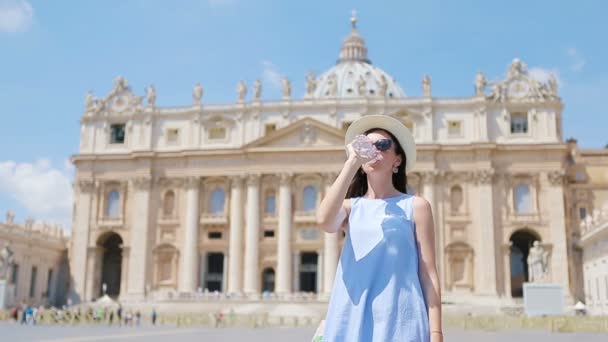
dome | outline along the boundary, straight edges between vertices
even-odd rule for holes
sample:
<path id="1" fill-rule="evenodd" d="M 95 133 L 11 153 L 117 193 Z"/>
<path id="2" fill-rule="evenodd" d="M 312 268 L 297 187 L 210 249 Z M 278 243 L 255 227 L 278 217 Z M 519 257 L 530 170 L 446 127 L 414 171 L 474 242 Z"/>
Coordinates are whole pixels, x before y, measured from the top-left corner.
<path id="1" fill-rule="evenodd" d="M 380 68 L 373 66 L 368 58 L 365 42 L 356 29 L 356 18 L 351 18 L 352 24 L 352 30 L 343 43 L 337 64 L 317 77 L 315 90 L 311 93 L 313 98 L 337 97 L 342 98 L 353 98 L 362 96 L 371 97 L 404 98 L 406 94 L 393 78 Z"/>

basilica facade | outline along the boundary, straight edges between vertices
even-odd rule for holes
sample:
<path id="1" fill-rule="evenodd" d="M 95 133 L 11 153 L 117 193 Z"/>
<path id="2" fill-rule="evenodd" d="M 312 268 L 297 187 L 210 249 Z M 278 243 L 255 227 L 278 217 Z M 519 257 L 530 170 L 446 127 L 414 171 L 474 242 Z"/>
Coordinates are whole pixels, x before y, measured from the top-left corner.
<path id="1" fill-rule="evenodd" d="M 234 104 L 206 104 L 202 85 L 194 85 L 191 103 L 178 107 L 156 107 L 156 88 L 149 87 L 144 97 L 134 93 L 125 78 L 117 78 L 110 93 L 101 98 L 88 94 L 81 123 L 79 152 L 71 158 L 76 168 L 74 217 L 69 252 L 71 278 L 69 295 L 76 301 L 92 301 L 104 292 L 124 300 L 184 298 L 206 289 L 244 298 L 259 298 L 263 292 L 286 298 L 299 292 L 316 293 L 321 300 L 330 293 L 345 234 L 327 234 L 316 226 L 315 210 L 346 159 L 343 134 L 350 123 L 364 115 L 379 114 L 395 117 L 412 130 L 418 149 L 417 167 L 406 176 L 410 191 L 430 201 L 435 219 L 437 260 L 444 296 L 510 299 L 522 296 L 522 284 L 529 279 L 526 257 L 534 241 L 539 241 L 547 256 L 544 279 L 561 285 L 569 299 L 582 296 L 581 251 L 577 244 L 581 204 L 591 211 L 593 202 L 568 202 L 579 193 L 570 189 L 570 183 L 587 183 L 589 179 L 578 179 L 577 168 L 586 169 L 571 157 L 577 143 L 564 141 L 562 134 L 562 104 L 554 77 L 542 82 L 531 77 L 524 62 L 514 59 L 499 82 L 487 83 L 484 73 L 477 73 L 474 89 L 469 97 L 433 97 L 431 76 L 422 79 L 422 97 L 408 96 L 389 74 L 371 63 L 365 43 L 353 22 L 353 29 L 343 42 L 337 64 L 320 75 L 307 74 L 305 95 L 293 96 L 289 79 L 282 81 L 282 99 L 263 99 L 261 82 L 238 84 Z"/>

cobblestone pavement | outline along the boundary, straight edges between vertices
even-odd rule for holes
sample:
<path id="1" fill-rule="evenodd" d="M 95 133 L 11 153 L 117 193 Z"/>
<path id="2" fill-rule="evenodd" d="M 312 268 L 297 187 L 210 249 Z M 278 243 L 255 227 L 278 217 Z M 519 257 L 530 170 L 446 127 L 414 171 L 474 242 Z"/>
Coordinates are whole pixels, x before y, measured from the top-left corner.
<path id="1" fill-rule="evenodd" d="M 23 326 L 13 323 L 0 322 L 0 340 L 5 341 L 77 342 L 82 341 L 170 341 L 174 337 L 181 342 L 198 341 L 239 341 L 263 342 L 274 341 L 288 341 L 292 342 L 305 341 L 310 341 L 315 329 L 311 328 L 260 328 L 256 329 L 236 328 L 227 329 L 154 327 L 147 326 L 137 327 L 76 326 L 72 327 L 50 326 Z M 485 332 L 449 330 L 445 332 L 445 341 L 449 342 L 453 341 L 476 342 L 486 341 L 501 342 L 505 341 L 530 342 L 546 341 L 559 342 L 580 341 L 591 342 L 608 341 L 608 335 L 592 334 L 556 334 L 540 331 Z"/>

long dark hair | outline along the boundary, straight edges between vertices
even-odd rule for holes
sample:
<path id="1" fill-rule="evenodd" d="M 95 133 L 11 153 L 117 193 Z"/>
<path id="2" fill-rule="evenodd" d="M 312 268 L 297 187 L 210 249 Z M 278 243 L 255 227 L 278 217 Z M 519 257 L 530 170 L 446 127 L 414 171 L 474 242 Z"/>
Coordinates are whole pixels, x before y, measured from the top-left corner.
<path id="1" fill-rule="evenodd" d="M 402 156 L 402 161 L 398 167 L 398 173 L 392 173 L 392 183 L 395 189 L 403 193 L 407 193 L 407 176 L 405 170 L 407 158 L 403 149 L 399 142 L 392 133 L 380 128 L 374 128 L 363 133 L 366 135 L 374 131 L 382 131 L 389 135 L 394 143 L 396 154 Z M 361 166 L 352 180 L 347 191 L 346 198 L 362 197 L 367 193 L 368 187 L 367 174 L 364 172 Z"/>

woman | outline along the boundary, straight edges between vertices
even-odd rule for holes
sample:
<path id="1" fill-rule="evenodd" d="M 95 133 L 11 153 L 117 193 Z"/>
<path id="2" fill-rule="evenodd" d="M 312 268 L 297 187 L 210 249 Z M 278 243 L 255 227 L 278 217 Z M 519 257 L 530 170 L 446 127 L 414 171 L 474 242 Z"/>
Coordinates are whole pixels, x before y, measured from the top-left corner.
<path id="1" fill-rule="evenodd" d="M 337 233 L 341 228 L 345 230 L 346 235 L 332 291 L 323 333 L 323 341 L 329 342 L 346 341 L 350 342 L 391 341 L 441 342 L 443 338 L 441 320 L 441 301 L 439 281 L 435 264 L 434 229 L 431 207 L 424 198 L 407 194 L 406 171 L 410 171 L 414 165 L 416 152 L 414 141 L 408 129 L 396 119 L 382 115 L 371 115 L 362 118 L 351 124 L 346 134 L 348 157 L 342 170 L 322 201 L 317 212 L 317 222 L 327 233 Z M 374 145 L 373 155 L 368 155 L 352 146 L 353 139 L 362 134 Z"/>

